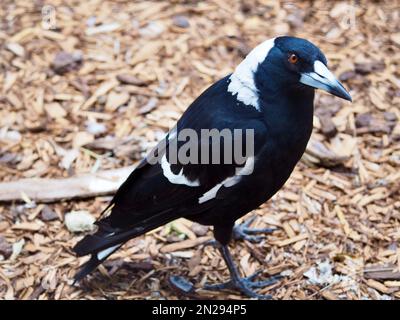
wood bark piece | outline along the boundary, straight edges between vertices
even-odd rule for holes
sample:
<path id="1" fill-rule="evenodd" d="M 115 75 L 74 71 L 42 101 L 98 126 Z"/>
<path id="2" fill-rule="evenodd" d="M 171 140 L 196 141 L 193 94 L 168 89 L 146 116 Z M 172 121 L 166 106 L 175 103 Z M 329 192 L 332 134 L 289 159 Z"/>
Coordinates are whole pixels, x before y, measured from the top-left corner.
<path id="1" fill-rule="evenodd" d="M 75 176 L 70 178 L 56 179 L 37 178 L 23 179 L 16 181 L 0 183 L 0 201 L 20 201 L 25 195 L 31 200 L 37 202 L 52 202 L 64 199 L 93 197 L 94 196 L 111 194 L 115 192 L 133 170 L 135 166 L 130 166 L 117 169 L 101 171 L 91 174 L 84 174 Z"/>
<path id="2" fill-rule="evenodd" d="M 364 270 L 364 276 L 366 279 L 385 280 L 400 280 L 400 272 L 396 270 L 398 266 L 392 265 L 388 265 L 384 266 L 374 266 L 366 267 Z"/>
<path id="3" fill-rule="evenodd" d="M 206 237 L 200 237 L 194 240 L 189 239 L 183 241 L 170 244 L 163 246 L 160 250 L 161 253 L 167 253 L 190 248 L 197 246 L 203 243 L 212 239 L 213 238 L 209 237 L 205 236 Z"/>

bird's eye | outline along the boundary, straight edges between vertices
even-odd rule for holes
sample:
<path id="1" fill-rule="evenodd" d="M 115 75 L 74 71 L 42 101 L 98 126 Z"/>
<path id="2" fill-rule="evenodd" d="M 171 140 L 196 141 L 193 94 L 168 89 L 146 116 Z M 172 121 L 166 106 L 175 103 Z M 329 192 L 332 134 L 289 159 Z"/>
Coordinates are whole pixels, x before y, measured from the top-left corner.
<path id="1" fill-rule="evenodd" d="M 295 54 L 290 54 L 289 59 L 288 57 L 288 61 L 292 64 L 296 64 L 297 63 L 299 59 L 297 55 Z"/>

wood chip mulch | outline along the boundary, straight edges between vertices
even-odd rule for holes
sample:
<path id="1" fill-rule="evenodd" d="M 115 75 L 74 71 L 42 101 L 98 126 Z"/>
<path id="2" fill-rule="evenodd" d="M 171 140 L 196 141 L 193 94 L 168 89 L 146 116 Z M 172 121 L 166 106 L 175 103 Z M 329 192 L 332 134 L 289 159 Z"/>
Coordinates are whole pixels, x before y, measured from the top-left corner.
<path id="1" fill-rule="evenodd" d="M 20 1 L 3 0 L 0 15 L 0 179 L 3 183 L 28 178 L 63 178 L 133 165 L 164 135 L 194 98 L 213 82 L 231 72 L 252 47 L 264 40 L 283 33 L 310 39 L 324 51 L 334 72 L 351 92 L 354 102 L 350 104 L 322 93 L 317 94 L 313 141 L 285 187 L 271 200 L 249 215 L 258 215 L 252 226 L 277 228 L 259 244 L 237 241 L 230 246 L 244 276 L 261 269 L 264 276 L 281 274 L 284 278 L 259 292 L 272 294 L 275 299 L 400 299 L 400 67 L 400 11 L 397 1 L 221 1 L 74 1 Z M 229 273 L 215 248 L 201 245 L 212 236 L 212 229 L 181 219 L 130 241 L 80 285 L 73 286 L 71 278 L 86 258 L 77 259 L 70 250 L 83 236 L 82 232 L 71 232 L 64 221 L 67 213 L 75 210 L 97 217 L 110 199 L 106 196 L 42 203 L 21 192 L 19 200 L 0 204 L 0 299 L 110 299 L 245 298 L 234 292 L 209 292 L 198 289 L 205 283 L 216 283 L 227 279 Z M 168 281 L 168 275 L 182 275 L 194 284 L 191 294 L 181 292 Z"/>

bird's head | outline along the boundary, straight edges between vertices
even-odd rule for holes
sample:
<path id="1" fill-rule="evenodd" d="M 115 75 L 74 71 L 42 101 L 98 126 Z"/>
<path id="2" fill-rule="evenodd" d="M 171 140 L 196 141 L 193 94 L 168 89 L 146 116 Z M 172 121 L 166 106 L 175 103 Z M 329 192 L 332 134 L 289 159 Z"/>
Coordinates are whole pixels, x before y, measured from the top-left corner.
<path id="1" fill-rule="evenodd" d="M 228 90 L 237 96 L 243 103 L 257 107 L 258 103 L 258 93 L 263 92 L 266 87 L 270 88 L 274 86 L 278 86 L 303 90 L 309 88 L 321 89 L 346 100 L 352 101 L 351 96 L 327 67 L 327 59 L 318 47 L 305 39 L 283 36 L 266 41 L 255 47 L 237 67 L 231 77 L 231 81 Z"/>
<path id="2" fill-rule="evenodd" d="M 287 78 L 293 81 L 297 81 L 301 84 L 326 91 L 343 99 L 351 101 L 351 96 L 327 67 L 327 60 L 321 50 L 310 42 L 304 39 L 289 37 L 277 37 L 274 42 L 274 47 L 269 56 L 270 63 L 274 63 L 282 69 L 282 75 Z"/>

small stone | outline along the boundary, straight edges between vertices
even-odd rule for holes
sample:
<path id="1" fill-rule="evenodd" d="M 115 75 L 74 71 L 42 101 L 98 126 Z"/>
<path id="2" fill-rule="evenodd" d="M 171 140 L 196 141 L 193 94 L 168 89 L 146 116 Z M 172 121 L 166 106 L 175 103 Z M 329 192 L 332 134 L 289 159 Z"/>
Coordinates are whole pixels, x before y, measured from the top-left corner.
<path id="1" fill-rule="evenodd" d="M 49 206 L 45 205 L 42 210 L 41 213 L 41 219 L 44 221 L 52 221 L 58 219 L 58 216 Z"/>
<path id="2" fill-rule="evenodd" d="M 0 132 L 0 141 L 4 141 L 16 143 L 20 142 L 22 138 L 22 136 L 18 131 L 12 130 L 8 130 L 6 131 Z"/>
<path id="3" fill-rule="evenodd" d="M 304 19 L 305 15 L 306 15 L 304 11 L 298 8 L 295 8 L 297 9 L 292 12 L 294 13 L 289 14 L 286 19 L 292 28 L 297 29 L 299 29 L 303 27 Z"/>
<path id="4" fill-rule="evenodd" d="M 390 133 L 394 125 L 394 123 L 371 115 L 370 113 L 363 113 L 365 114 L 360 114 L 356 116 L 355 121 L 356 126 L 359 130 L 357 131 L 360 133 L 370 132 L 371 133 Z"/>
<path id="5" fill-rule="evenodd" d="M 188 28 L 190 25 L 189 21 L 187 17 L 182 15 L 178 15 L 173 17 L 173 24 L 178 27 L 183 28 Z"/>
<path id="6" fill-rule="evenodd" d="M 6 259 L 7 259 L 11 256 L 13 251 L 12 246 L 4 237 L 0 235 L 0 255 L 1 255 Z"/>
<path id="7" fill-rule="evenodd" d="M 82 210 L 78 211 L 72 211 L 66 214 L 65 217 L 65 224 L 67 228 L 70 232 L 79 232 L 90 231 L 94 230 L 94 225 L 95 219 L 89 212 Z"/>
<path id="8" fill-rule="evenodd" d="M 321 130 L 324 135 L 328 138 L 330 138 L 334 137 L 337 133 L 337 129 L 330 116 L 322 115 L 324 116 L 319 116 L 319 118 L 321 125 Z"/>
<path id="9" fill-rule="evenodd" d="M 26 214 L 26 209 L 25 205 L 19 205 L 15 206 L 12 206 L 11 209 L 11 213 L 13 218 L 18 218 L 23 215 Z"/>
<path id="10" fill-rule="evenodd" d="M 355 69 L 356 73 L 358 73 L 364 75 L 374 72 L 376 72 L 383 71 L 385 68 L 385 63 L 382 61 L 372 61 L 374 62 L 366 63 L 356 63 L 355 65 Z"/>
<path id="11" fill-rule="evenodd" d="M 319 96 L 316 102 L 316 115 L 321 116 L 328 116 L 332 117 L 337 114 L 337 112 L 341 109 L 342 105 L 342 104 L 341 100 L 337 99 L 331 95 L 326 95 L 324 94 Z"/>
<path id="12" fill-rule="evenodd" d="M 368 113 L 364 113 L 362 114 L 358 114 L 355 119 L 356 128 L 357 127 L 368 127 L 370 124 L 372 120 L 372 115 Z"/>
<path id="13" fill-rule="evenodd" d="M 398 120 L 396 114 L 393 112 L 384 112 L 384 117 L 386 121 L 392 122 L 396 122 Z"/>
<path id="14" fill-rule="evenodd" d="M 339 79 L 341 81 L 346 81 L 352 79 L 356 77 L 356 72 L 355 72 L 351 70 L 350 71 L 346 71 L 340 74 Z"/>
<path id="15" fill-rule="evenodd" d="M 178 235 L 169 235 L 166 237 L 166 241 L 169 243 L 173 243 L 182 241 L 182 237 Z"/>
<path id="16" fill-rule="evenodd" d="M 198 236 L 205 236 L 207 233 L 210 227 L 202 225 L 197 223 L 193 223 L 193 225 L 191 227 L 192 231 Z"/>
<path id="17" fill-rule="evenodd" d="M 61 75 L 70 71 L 79 69 L 81 67 L 83 60 L 82 54 L 79 52 L 74 53 L 70 53 L 63 51 L 58 53 L 57 53 L 53 61 L 51 66 L 55 73 L 59 74 Z"/>
<path id="18" fill-rule="evenodd" d="M 7 152 L 1 155 L 0 156 L 0 163 L 7 164 L 15 164 L 19 162 L 20 155 L 13 153 Z"/>

